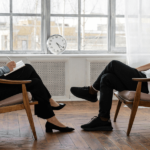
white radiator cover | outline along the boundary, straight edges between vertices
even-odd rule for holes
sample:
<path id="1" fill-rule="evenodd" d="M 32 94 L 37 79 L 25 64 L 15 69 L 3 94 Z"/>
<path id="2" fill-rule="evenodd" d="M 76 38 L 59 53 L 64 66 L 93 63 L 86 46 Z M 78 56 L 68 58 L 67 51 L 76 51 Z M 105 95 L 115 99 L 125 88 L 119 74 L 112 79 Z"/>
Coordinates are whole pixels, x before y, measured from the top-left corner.
<path id="1" fill-rule="evenodd" d="M 37 72 L 41 78 L 44 84 L 47 88 L 51 94 L 51 95 L 56 96 L 65 96 L 65 62 L 61 61 L 63 62 L 42 62 L 38 61 L 40 62 L 32 62 L 32 64 L 31 64 Z"/>
<path id="2" fill-rule="evenodd" d="M 6 66 L 6 62 L 0 62 L 0 67 L 5 66 Z"/>
<path id="3" fill-rule="evenodd" d="M 104 62 L 90 62 L 90 85 L 92 85 L 96 80 L 103 70 L 104 70 L 108 63 Z"/>
<path id="4" fill-rule="evenodd" d="M 10 54 L 0 55 L 0 66 L 4 66 L 9 61 L 7 57 L 6 56 L 10 57 L 10 58 L 16 62 L 23 60 L 23 62 L 31 64 L 35 69 L 41 78 L 42 78 L 43 82 L 51 94 L 53 99 L 57 101 L 85 101 L 82 99 L 80 99 L 76 97 L 71 94 L 70 89 L 72 87 L 79 87 L 88 86 L 94 83 L 94 82 L 105 67 L 111 60 L 117 60 L 121 61 L 125 63 L 127 58 L 123 55 L 111 55 L 113 54 L 107 55 L 97 55 L 99 54 L 91 55 L 80 55 L 66 55 L 62 54 L 58 55 L 36 55 L 30 55 L 26 54 L 22 55 L 17 54 L 17 55 L 13 54 L 9 55 Z"/>

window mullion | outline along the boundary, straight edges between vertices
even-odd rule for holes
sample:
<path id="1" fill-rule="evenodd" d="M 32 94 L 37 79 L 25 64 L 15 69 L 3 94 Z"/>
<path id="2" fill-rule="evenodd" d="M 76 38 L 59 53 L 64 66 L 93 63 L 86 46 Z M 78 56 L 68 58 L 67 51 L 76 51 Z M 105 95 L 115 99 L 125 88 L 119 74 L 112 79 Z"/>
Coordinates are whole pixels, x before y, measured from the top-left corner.
<path id="1" fill-rule="evenodd" d="M 114 51 L 115 47 L 115 39 L 116 41 L 115 37 L 116 38 L 115 34 L 116 30 L 116 24 L 115 26 L 116 22 L 115 24 L 116 12 L 116 0 L 112 0 L 114 1 L 111 1 L 111 51 Z"/>
<path id="2" fill-rule="evenodd" d="M 46 41 L 45 43 L 46 39 L 46 34 L 45 29 L 46 31 L 45 20 L 46 22 L 45 17 L 45 8 L 44 10 L 45 4 L 45 0 L 41 1 L 41 51 L 45 52 L 46 54 L 46 45 L 45 47 L 46 43 L 45 45 Z"/>
<path id="3" fill-rule="evenodd" d="M 111 0 L 108 0 L 108 52 L 112 51 L 111 50 L 111 2 L 112 4 Z"/>
<path id="4" fill-rule="evenodd" d="M 10 51 L 13 51 L 13 24 L 12 11 L 12 6 L 13 8 L 12 4 L 12 0 L 10 0 Z"/>
<path id="5" fill-rule="evenodd" d="M 81 0 L 78 0 L 78 51 L 81 51 Z"/>
<path id="6" fill-rule="evenodd" d="M 45 43 L 45 47 L 46 53 L 50 53 L 47 48 L 47 47 L 46 43 L 48 38 L 50 37 L 51 33 L 50 34 L 51 30 L 50 31 L 51 25 L 50 23 L 51 19 L 51 9 L 50 11 L 51 7 L 51 0 L 46 0 L 45 7 L 46 8 L 45 11 L 46 9 L 45 14 L 45 19 L 46 17 L 45 24 L 46 22 L 45 28 L 46 26 L 45 35 L 46 38 L 45 41 L 46 39 Z"/>

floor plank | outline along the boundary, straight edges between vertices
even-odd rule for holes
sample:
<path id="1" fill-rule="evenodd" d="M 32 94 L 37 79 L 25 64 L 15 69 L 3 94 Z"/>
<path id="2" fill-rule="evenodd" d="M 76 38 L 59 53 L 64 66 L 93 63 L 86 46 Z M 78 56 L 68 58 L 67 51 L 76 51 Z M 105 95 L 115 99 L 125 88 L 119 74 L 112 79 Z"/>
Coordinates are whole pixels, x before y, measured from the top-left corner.
<path id="1" fill-rule="evenodd" d="M 90 148 L 82 136 L 76 131 L 68 133 L 75 146 L 78 148 L 82 148 L 83 149 L 84 148 L 88 150 L 89 148 L 90 150 Z M 75 125 L 74 127 L 72 123 L 67 123 L 67 126 L 75 128 Z"/>
<path id="2" fill-rule="evenodd" d="M 150 150 L 150 117 L 149 119 L 150 109 L 148 108 L 139 108 L 132 128 L 130 136 L 126 136 L 127 127 L 129 122 L 130 110 L 122 105 L 116 122 L 112 122 L 114 130 L 110 132 L 99 131 L 95 131 L 91 132 L 83 131 L 80 126 L 90 121 L 93 116 L 97 116 L 98 112 L 99 104 L 98 102 L 92 103 L 85 101 L 78 102 L 66 102 L 66 107 L 59 111 L 55 111 L 55 114 L 59 121 L 60 121 L 66 125 L 76 129 L 72 132 L 64 133 L 54 130 L 54 133 L 45 133 L 45 126 L 46 120 L 41 119 L 34 115 L 34 110 L 32 105 L 31 108 L 38 139 L 39 140 L 35 141 L 32 134 L 26 113 L 24 110 L 8 113 L 0 114 L 0 150 L 60 150 L 120 150 L 146 150 L 144 149 Z M 113 101 L 112 105 L 111 114 L 111 120 L 113 120 L 117 103 L 117 101 Z"/>
<path id="3" fill-rule="evenodd" d="M 118 150 L 118 147 L 104 134 L 102 134 L 104 133 L 100 131 L 96 131 L 92 133 L 100 142 L 103 146 L 105 149 L 110 150 Z"/>
<path id="4" fill-rule="evenodd" d="M 117 134 L 119 138 L 123 139 L 132 149 L 141 150 L 145 150 L 146 149 L 141 143 L 136 140 L 131 136 L 126 136 L 126 132 L 121 130 L 117 130 L 113 132 L 115 132 L 115 134 Z"/>
<path id="5" fill-rule="evenodd" d="M 116 132 L 110 131 L 111 132 L 105 131 L 103 133 L 116 145 L 119 149 L 124 150 L 132 150 L 132 148 L 122 139 L 118 137 L 115 133 Z"/>
<path id="6" fill-rule="evenodd" d="M 92 150 L 104 150 L 105 149 L 99 141 L 92 133 L 93 132 L 88 132 L 81 129 L 78 125 L 74 125 L 76 132 L 78 132 L 80 135 Z"/>
<path id="7" fill-rule="evenodd" d="M 12 135 L 19 136 L 20 132 L 19 129 L 19 125 L 18 116 L 17 112 L 12 112 L 8 113 L 7 119 L 8 121 L 8 135 Z"/>
<path id="8" fill-rule="evenodd" d="M 8 113 L 3 113 L 5 114 L 0 114 L 0 135 L 7 135 L 8 133 L 8 124 L 7 117 Z"/>

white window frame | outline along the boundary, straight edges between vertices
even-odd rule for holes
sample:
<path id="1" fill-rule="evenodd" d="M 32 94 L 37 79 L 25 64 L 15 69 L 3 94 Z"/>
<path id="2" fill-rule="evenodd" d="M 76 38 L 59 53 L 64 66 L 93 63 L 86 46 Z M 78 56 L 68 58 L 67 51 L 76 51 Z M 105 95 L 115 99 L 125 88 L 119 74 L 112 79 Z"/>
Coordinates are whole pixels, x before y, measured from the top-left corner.
<path id="1" fill-rule="evenodd" d="M 120 53 L 124 53 L 126 52 L 126 48 L 119 47 L 115 47 L 115 28 L 116 30 L 115 23 L 115 18 L 118 17 L 124 17 L 124 15 L 115 15 L 115 9 L 116 3 L 115 5 L 116 0 L 108 0 L 108 15 L 97 15 L 85 14 L 81 14 L 81 0 L 78 0 L 78 14 L 50 14 L 50 4 L 51 0 L 41 0 L 41 14 L 32 14 L 16 13 L 12 13 L 12 1 L 14 0 L 9 0 L 10 2 L 10 13 L 0 13 L 0 16 L 9 16 L 10 18 L 10 50 L 8 51 L 0 50 L 0 53 L 4 54 L 8 54 L 12 53 L 17 54 L 47 54 L 51 53 L 47 50 L 46 42 L 50 35 L 50 17 L 77 17 L 78 19 L 78 50 L 67 50 L 62 54 L 98 54 Z M 13 50 L 13 16 L 36 16 L 41 17 L 41 49 L 40 51 L 32 50 L 21 51 L 17 50 Z M 108 49 L 107 51 L 97 50 L 93 50 L 89 51 L 85 50 L 81 50 L 81 30 L 80 26 L 81 22 L 81 17 L 107 17 L 108 19 Z"/>
<path id="2" fill-rule="evenodd" d="M 43 6 L 44 4 L 42 2 L 44 0 L 41 0 L 41 10 L 41 14 L 32 14 L 28 13 L 30 14 L 20 13 L 13 13 L 12 10 L 12 6 L 13 8 L 12 1 L 14 0 L 9 0 L 10 4 L 10 9 L 9 11 L 11 12 L 7 13 L 0 13 L 0 16 L 8 17 L 6 16 L 10 17 L 10 50 L 4 51 L 5 50 L 0 50 L 0 53 L 3 54 L 27 54 L 25 53 L 30 54 L 43 54 L 45 53 L 43 48 L 42 47 L 44 40 L 43 42 L 43 38 L 41 38 L 41 50 L 38 51 L 34 50 L 13 50 L 13 17 L 16 16 L 16 17 L 21 16 L 34 16 L 41 17 L 41 37 L 45 36 L 44 35 L 44 30 L 43 23 L 44 17 L 42 9 L 43 10 L 44 10 L 44 6 Z"/>
<path id="3" fill-rule="evenodd" d="M 126 53 L 126 47 L 115 47 L 115 41 L 116 35 L 115 37 L 116 27 L 116 19 L 117 17 L 121 18 L 125 18 L 125 15 L 116 15 L 116 0 L 109 0 L 111 6 L 110 7 L 110 33 L 111 31 L 110 36 L 110 46 L 111 44 L 110 51 L 113 53 Z"/>

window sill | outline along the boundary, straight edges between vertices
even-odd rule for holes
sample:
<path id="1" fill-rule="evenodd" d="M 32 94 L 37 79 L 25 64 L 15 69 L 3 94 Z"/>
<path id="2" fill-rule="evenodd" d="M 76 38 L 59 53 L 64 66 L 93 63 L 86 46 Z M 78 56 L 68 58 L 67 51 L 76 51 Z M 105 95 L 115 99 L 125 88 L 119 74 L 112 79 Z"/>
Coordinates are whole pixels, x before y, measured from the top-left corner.
<path id="1" fill-rule="evenodd" d="M 113 56 L 122 57 L 120 56 L 124 57 L 127 55 L 125 54 L 57 54 L 59 55 L 51 54 L 1 54 L 0 57 L 7 57 L 5 56 L 14 57 L 44 57 L 42 58 L 47 57 L 51 57 L 55 58 L 58 57 L 56 58 L 67 57 L 115 57 Z"/>

